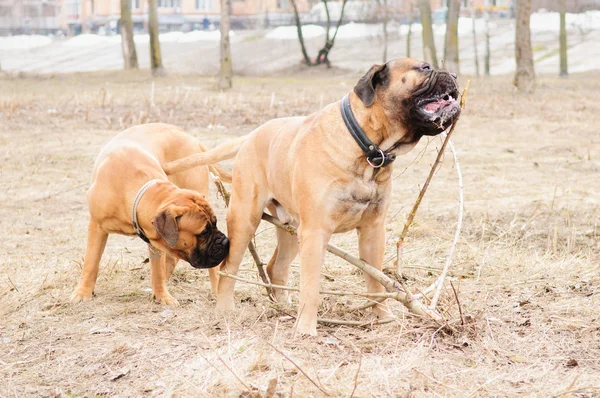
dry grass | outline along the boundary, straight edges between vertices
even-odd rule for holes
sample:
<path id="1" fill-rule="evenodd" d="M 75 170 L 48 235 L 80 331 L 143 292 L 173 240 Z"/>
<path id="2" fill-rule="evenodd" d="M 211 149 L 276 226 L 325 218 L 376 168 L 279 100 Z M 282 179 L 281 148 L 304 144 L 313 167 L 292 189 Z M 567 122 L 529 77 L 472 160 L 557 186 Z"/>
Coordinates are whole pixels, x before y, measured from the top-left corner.
<path id="1" fill-rule="evenodd" d="M 208 145 L 244 133 L 272 117 L 308 113 L 340 97 L 351 88 L 356 77 L 310 77 L 236 80 L 236 89 L 225 95 L 215 90 L 215 80 L 190 76 L 170 76 L 153 82 L 146 74 L 111 73 L 37 77 L 1 76 L 0 130 L 0 218 L 4 233 L 0 273 L 0 396 L 256 396 L 275 384 L 277 396 L 322 396 L 321 388 L 333 396 L 600 396 L 600 242 L 600 139 L 598 134 L 600 75 L 573 76 L 569 80 L 541 79 L 536 96 L 521 96 L 512 92 L 508 78 L 472 81 L 468 104 L 454 138 L 464 175 L 466 218 L 451 274 L 467 324 L 461 325 L 454 295 L 448 286 L 441 303 L 457 329 L 451 335 L 435 328 L 431 322 L 409 316 L 397 302 L 392 306 L 402 319 L 395 323 L 365 329 L 319 326 L 319 337 L 307 339 L 292 335 L 294 305 L 272 308 L 260 287 L 237 284 L 238 311 L 230 320 L 214 316 L 207 275 L 181 263 L 168 285 L 183 306 L 172 310 L 152 303 L 143 242 L 135 239 L 111 236 L 103 260 L 94 301 L 71 307 L 67 300 L 79 277 L 88 218 L 84 195 L 96 152 L 120 129 L 139 122 L 160 121 L 181 125 Z M 449 156 L 431 185 L 406 242 L 404 254 L 410 283 L 421 286 L 433 280 L 443 263 L 456 220 L 456 181 Z M 433 139 L 397 162 L 393 204 L 389 214 L 387 254 L 393 256 L 395 239 L 441 142 Z M 362 278 L 352 267 L 329 255 L 324 268 L 323 289 L 364 290 Z M 370 320 L 369 312 L 348 313 L 348 309 L 365 302 L 358 298 L 323 297 L 322 317 Z M 273 249 L 274 228 L 264 224 L 255 242 L 265 259 Z M 353 234 L 337 235 L 332 242 L 354 253 L 357 242 Z M 258 279 L 249 257 L 241 274 Z M 220 222 L 224 226 L 224 205 L 213 196 Z M 291 284 L 297 284 L 298 264 L 293 264 Z M 404 171 L 422 149 L 424 155 Z"/>

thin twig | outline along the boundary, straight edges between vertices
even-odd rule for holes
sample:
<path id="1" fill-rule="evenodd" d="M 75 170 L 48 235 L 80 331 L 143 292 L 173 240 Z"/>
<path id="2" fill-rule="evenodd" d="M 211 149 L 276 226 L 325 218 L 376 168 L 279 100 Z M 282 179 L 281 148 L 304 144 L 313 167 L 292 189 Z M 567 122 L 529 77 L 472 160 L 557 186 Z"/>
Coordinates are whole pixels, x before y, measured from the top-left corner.
<path id="1" fill-rule="evenodd" d="M 360 327 L 373 326 L 387 324 L 396 321 L 397 319 L 393 317 L 388 317 L 390 318 L 385 318 L 380 320 L 372 321 L 364 322 L 366 321 L 359 321 L 343 320 L 324 318 L 317 318 L 318 323 L 335 325 Z"/>
<path id="2" fill-rule="evenodd" d="M 462 175 L 460 170 L 460 166 L 453 143 L 449 140 L 449 144 L 454 158 L 456 170 L 458 178 L 459 194 L 459 214 L 453 242 L 448 252 L 442 273 L 438 279 L 440 281 L 437 287 L 437 289 L 432 299 L 430 306 L 431 309 L 435 309 L 440 296 L 447 273 L 452 262 L 454 251 L 460 237 L 463 219 L 464 201 L 463 186 Z"/>
<path id="3" fill-rule="evenodd" d="M 251 394 L 252 390 L 247 384 L 246 384 L 224 360 L 221 356 L 216 350 L 214 346 L 210 340 L 204 333 L 201 329 L 200 332 L 209 344 L 214 353 L 218 356 L 217 357 L 223 364 L 226 368 Z"/>
<path id="4" fill-rule="evenodd" d="M 366 303 L 357 307 L 350 308 L 350 312 L 360 311 L 373 307 L 378 304 L 385 300 L 385 298 L 377 298 L 373 299 L 369 299 L 369 302 Z"/>
<path id="5" fill-rule="evenodd" d="M 268 341 L 264 340 L 265 343 L 267 344 L 286 359 L 296 367 L 311 383 L 327 396 L 331 395 L 323 388 L 316 383 L 305 371 L 290 358 L 280 350 Z"/>
<path id="6" fill-rule="evenodd" d="M 461 320 L 461 325 L 463 325 L 465 324 L 463 316 L 462 307 L 456 290 L 451 281 L 450 284 L 454 293 L 455 298 L 457 303 L 458 309 L 459 307 L 459 312 Z"/>
<path id="7" fill-rule="evenodd" d="M 451 127 L 440 149 L 428 176 L 415 202 L 402 231 L 396 244 L 397 254 L 397 267 L 399 274 L 401 271 L 401 251 L 404 240 L 416 214 L 417 210 L 432 179 L 440 164 L 446 148 L 450 140 L 452 134 L 456 127 L 460 117 L 460 114 Z M 466 101 L 466 96 L 470 83 L 470 79 L 466 84 L 466 85 L 462 95 L 460 104 L 461 110 L 463 109 Z"/>
<path id="8" fill-rule="evenodd" d="M 359 363 L 356 374 L 355 373 L 354 380 L 354 385 L 350 398 L 353 398 L 358 385 L 358 376 L 361 368 L 362 362 L 362 355 L 360 355 L 359 358 Z"/>

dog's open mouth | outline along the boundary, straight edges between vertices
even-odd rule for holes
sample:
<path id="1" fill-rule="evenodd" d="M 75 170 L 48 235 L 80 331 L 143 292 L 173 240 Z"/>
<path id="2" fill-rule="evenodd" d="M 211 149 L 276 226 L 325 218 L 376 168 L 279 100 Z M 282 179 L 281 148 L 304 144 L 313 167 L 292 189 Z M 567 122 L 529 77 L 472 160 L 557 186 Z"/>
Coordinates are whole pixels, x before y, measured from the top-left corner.
<path id="1" fill-rule="evenodd" d="M 423 121 L 431 125 L 432 130 L 429 134 L 436 134 L 441 132 L 448 128 L 456 119 L 460 112 L 460 105 L 458 100 L 459 92 L 455 89 L 451 89 L 440 94 L 429 95 L 425 98 L 423 98 L 416 104 L 419 110 Z"/>
<path id="2" fill-rule="evenodd" d="M 458 105 L 458 101 L 453 97 L 449 94 L 445 94 L 443 97 L 436 100 L 433 100 L 421 107 L 427 113 L 433 115 L 443 110 L 444 108 L 451 107 Z"/>

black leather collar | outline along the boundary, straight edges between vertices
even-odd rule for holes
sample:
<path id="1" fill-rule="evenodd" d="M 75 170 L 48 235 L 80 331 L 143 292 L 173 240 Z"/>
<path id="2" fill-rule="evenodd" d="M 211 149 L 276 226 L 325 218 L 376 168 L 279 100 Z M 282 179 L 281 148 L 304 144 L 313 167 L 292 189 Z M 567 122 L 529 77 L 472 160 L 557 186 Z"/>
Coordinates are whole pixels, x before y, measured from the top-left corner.
<path id="1" fill-rule="evenodd" d="M 385 152 L 370 140 L 360 126 L 354 116 L 350 104 L 348 93 L 341 101 L 341 113 L 346 126 L 349 131 L 359 146 L 365 154 L 368 163 L 373 167 L 377 169 L 388 165 L 396 159 L 395 155 L 389 152 Z"/>

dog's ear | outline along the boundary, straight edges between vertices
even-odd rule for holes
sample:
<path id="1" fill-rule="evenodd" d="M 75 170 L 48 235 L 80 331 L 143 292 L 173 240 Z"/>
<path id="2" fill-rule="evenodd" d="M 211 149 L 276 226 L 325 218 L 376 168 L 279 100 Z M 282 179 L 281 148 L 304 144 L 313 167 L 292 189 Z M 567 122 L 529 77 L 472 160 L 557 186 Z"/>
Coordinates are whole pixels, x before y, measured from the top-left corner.
<path id="1" fill-rule="evenodd" d="M 375 65 L 372 66 L 364 76 L 360 78 L 354 89 L 354 91 L 361 100 L 365 106 L 369 107 L 374 103 L 376 90 L 377 87 L 385 84 L 389 80 L 388 69 L 385 64 L 381 65 Z"/>
<path id="2" fill-rule="evenodd" d="M 178 217 L 176 217 L 167 209 L 158 214 L 152 221 L 152 223 L 159 234 L 165 241 L 169 247 L 174 247 L 177 243 L 179 234 L 177 220 Z"/>

